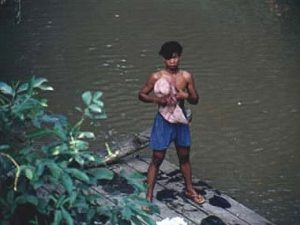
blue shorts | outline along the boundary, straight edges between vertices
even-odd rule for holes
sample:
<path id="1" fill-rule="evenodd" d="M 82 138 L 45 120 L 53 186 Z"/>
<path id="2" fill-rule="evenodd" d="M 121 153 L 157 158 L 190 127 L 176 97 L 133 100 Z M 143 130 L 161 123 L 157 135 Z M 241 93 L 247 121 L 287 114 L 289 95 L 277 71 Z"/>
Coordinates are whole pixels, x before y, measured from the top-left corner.
<path id="1" fill-rule="evenodd" d="M 150 138 L 150 147 L 154 150 L 165 150 L 169 147 L 170 143 L 174 141 L 175 145 L 177 146 L 186 147 L 190 147 L 191 143 L 191 139 L 189 125 L 187 124 L 175 123 L 171 123 L 164 119 L 159 112 L 158 112 L 154 120 Z"/>

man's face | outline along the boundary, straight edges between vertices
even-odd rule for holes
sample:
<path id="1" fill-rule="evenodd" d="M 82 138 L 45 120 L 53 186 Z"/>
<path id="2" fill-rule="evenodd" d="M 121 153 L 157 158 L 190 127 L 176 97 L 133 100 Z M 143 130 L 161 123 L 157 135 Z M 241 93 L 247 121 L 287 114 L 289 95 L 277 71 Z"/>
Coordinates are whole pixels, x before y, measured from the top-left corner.
<path id="1" fill-rule="evenodd" d="M 165 57 L 164 62 L 167 68 L 173 70 L 178 68 L 180 61 L 180 55 L 176 54 L 173 54 L 171 58 L 166 58 Z"/>

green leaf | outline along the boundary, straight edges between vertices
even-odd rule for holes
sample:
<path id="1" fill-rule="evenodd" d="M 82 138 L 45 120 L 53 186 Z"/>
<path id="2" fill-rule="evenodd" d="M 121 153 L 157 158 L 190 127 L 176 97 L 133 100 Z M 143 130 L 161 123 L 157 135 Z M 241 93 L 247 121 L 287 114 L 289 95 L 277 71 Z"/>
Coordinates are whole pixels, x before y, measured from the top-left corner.
<path id="1" fill-rule="evenodd" d="M 106 119 L 107 117 L 107 116 L 103 111 L 103 113 L 99 115 L 95 115 L 94 118 L 95 119 Z"/>
<path id="2" fill-rule="evenodd" d="M 88 149 L 89 145 L 89 143 L 85 141 L 81 140 L 74 140 L 70 142 L 70 144 L 73 148 L 81 150 L 85 150 Z"/>
<path id="3" fill-rule="evenodd" d="M 38 177 L 39 177 L 43 174 L 45 166 L 44 162 L 42 162 L 39 160 L 38 159 L 36 163 L 36 167 L 35 176 Z"/>
<path id="4" fill-rule="evenodd" d="M 85 153 L 81 155 L 83 156 L 82 157 L 86 158 L 88 161 L 95 161 L 96 159 L 95 160 L 95 155 L 87 153 L 88 154 Z"/>
<path id="5" fill-rule="evenodd" d="M 68 225 L 73 225 L 74 223 L 73 219 L 70 213 L 62 207 L 61 208 L 62 216 L 65 220 Z"/>
<path id="6" fill-rule="evenodd" d="M 82 94 L 82 99 L 87 106 L 91 104 L 92 99 L 92 95 L 91 91 L 87 91 Z"/>
<path id="7" fill-rule="evenodd" d="M 78 169 L 72 168 L 68 168 L 70 169 L 66 169 L 66 170 L 69 174 L 77 179 L 88 183 L 89 182 L 89 178 L 86 173 L 83 172 Z"/>
<path id="8" fill-rule="evenodd" d="M 137 191 L 141 192 L 146 190 L 146 185 L 143 181 L 142 183 L 142 179 L 144 179 L 144 176 L 136 172 L 130 173 L 126 173 L 123 169 L 120 173 L 120 175 L 126 179 L 128 183 L 132 185 L 135 189 Z"/>
<path id="9" fill-rule="evenodd" d="M 78 195 L 77 192 L 73 191 L 70 193 L 69 202 L 70 200 L 70 204 L 72 207 L 74 203 L 77 198 Z"/>
<path id="10" fill-rule="evenodd" d="M 84 115 L 89 118 L 91 119 L 95 118 L 94 117 L 88 108 L 87 107 L 84 111 Z"/>
<path id="11" fill-rule="evenodd" d="M 48 201 L 44 200 L 46 199 L 39 198 L 38 200 L 38 204 L 37 209 L 38 211 L 44 214 L 47 214 L 47 211 Z"/>
<path id="12" fill-rule="evenodd" d="M 33 168 L 27 166 L 24 170 L 25 170 L 25 176 L 30 180 L 32 180 L 34 175 L 34 173 Z"/>
<path id="13" fill-rule="evenodd" d="M 138 179 L 142 180 L 145 179 L 145 176 L 142 174 L 138 172 L 132 172 L 125 175 L 125 176 L 130 179 Z M 123 170 L 122 172 L 125 174 Z"/>
<path id="14" fill-rule="evenodd" d="M 96 224 L 92 222 L 92 221 L 96 214 L 96 210 L 92 209 L 89 209 L 87 215 L 87 220 L 88 224 Z"/>
<path id="15" fill-rule="evenodd" d="M 60 178 L 61 175 L 63 171 L 62 170 L 55 162 L 47 162 L 45 165 L 48 167 L 53 177 L 57 179 Z"/>
<path id="16" fill-rule="evenodd" d="M 38 204 L 38 199 L 37 197 L 32 195 L 25 194 L 23 195 L 22 195 L 16 198 L 16 203 L 18 204 L 22 204 L 29 203 L 35 206 L 39 205 Z"/>
<path id="17" fill-rule="evenodd" d="M 150 215 L 152 215 L 154 213 L 159 213 L 159 207 L 151 203 L 149 203 L 145 205 L 143 205 L 149 207 L 151 211 L 150 212 L 146 212 L 139 206 L 143 204 L 137 204 L 137 202 L 131 202 L 131 203 L 126 206 L 128 207 L 132 210 L 135 215 L 138 215 L 139 219 L 141 219 L 147 224 L 152 225 L 156 225 L 155 221 L 154 221 Z M 133 216 L 132 220 L 134 218 Z"/>
<path id="18" fill-rule="evenodd" d="M 101 100 L 93 100 L 93 103 L 97 105 L 98 107 L 103 108 L 104 104 Z"/>
<path id="19" fill-rule="evenodd" d="M 55 156 L 66 153 L 67 152 L 69 152 L 69 149 L 67 144 L 66 143 L 63 143 L 59 144 L 55 146 L 51 146 L 50 150 L 49 148 L 51 155 Z"/>
<path id="20" fill-rule="evenodd" d="M 64 187 L 70 196 L 72 194 L 73 190 L 73 182 L 71 178 L 68 174 L 64 173 L 61 177 L 61 182 Z"/>
<path id="21" fill-rule="evenodd" d="M 5 144 L 1 144 L 0 147 L 0 151 L 3 150 L 9 149 L 10 147 L 10 146 Z"/>
<path id="22" fill-rule="evenodd" d="M 29 138 L 33 138 L 45 136 L 50 136 L 48 135 L 55 133 L 51 130 L 49 129 L 45 129 L 43 128 L 41 129 L 37 129 L 26 134 L 26 137 Z"/>
<path id="23" fill-rule="evenodd" d="M 94 92 L 93 96 L 93 100 L 98 100 L 102 97 L 103 93 L 99 91 L 95 91 L 97 92 Z"/>
<path id="24" fill-rule="evenodd" d="M 131 219 L 135 225 L 144 225 L 140 220 L 135 217 L 132 217 Z"/>
<path id="25" fill-rule="evenodd" d="M 88 108 L 93 112 L 97 113 L 101 113 L 102 111 L 101 107 L 99 107 L 99 106 L 95 104 L 91 104 L 91 106 L 90 104 Z"/>
<path id="26" fill-rule="evenodd" d="M 147 225 L 156 225 L 156 222 L 153 220 L 151 216 L 143 214 L 140 214 L 141 218 L 142 216 L 143 221 L 145 221 Z"/>
<path id="27" fill-rule="evenodd" d="M 38 87 L 36 87 L 44 91 L 52 91 L 55 89 L 53 87 L 46 85 L 41 85 Z"/>
<path id="28" fill-rule="evenodd" d="M 77 163 L 82 166 L 83 166 L 85 162 L 84 157 L 83 159 L 80 155 L 76 155 L 74 158 Z"/>
<path id="29" fill-rule="evenodd" d="M 91 170 L 90 169 L 89 174 L 90 174 L 96 178 L 96 179 L 103 180 L 112 180 L 114 176 L 114 173 L 108 169 L 106 168 L 99 168 Z"/>
<path id="30" fill-rule="evenodd" d="M 28 83 L 24 83 L 22 84 L 17 88 L 17 92 L 18 94 L 29 89 L 27 88 L 29 87 Z"/>
<path id="31" fill-rule="evenodd" d="M 145 198 L 134 195 L 130 195 L 129 199 L 131 200 L 130 204 L 127 204 L 131 206 L 129 207 L 136 210 L 139 212 L 144 214 L 146 212 L 143 210 L 139 207 L 136 207 L 142 205 L 147 207 L 151 210 L 146 214 L 152 214 L 156 213 L 159 214 L 160 212 L 160 211 L 159 207 L 155 204 L 145 199 Z M 142 212 L 140 211 L 142 210 Z"/>
<path id="32" fill-rule="evenodd" d="M 96 194 L 90 194 L 86 196 L 87 201 L 92 202 L 93 202 L 100 199 L 101 198 L 105 198 L 99 195 L 101 194 L 98 193 Z"/>
<path id="33" fill-rule="evenodd" d="M 60 208 L 63 204 L 64 200 L 66 199 L 66 195 L 61 195 L 63 194 L 59 195 L 59 199 L 58 197 L 56 204 L 56 208 Z"/>
<path id="34" fill-rule="evenodd" d="M 40 105 L 45 108 L 46 107 L 48 107 L 48 100 L 46 99 L 40 99 Z"/>
<path id="35" fill-rule="evenodd" d="M 55 210 L 54 220 L 52 224 L 51 222 L 51 225 L 60 225 L 61 223 L 62 217 L 63 219 L 62 215 L 62 211 L 60 210 Z"/>
<path id="36" fill-rule="evenodd" d="M 36 178 L 34 178 L 31 183 L 34 190 L 36 190 L 43 186 L 44 184 L 45 186 L 45 183 L 43 179 L 41 178 L 42 179 Z"/>
<path id="37" fill-rule="evenodd" d="M 78 138 L 95 138 L 95 136 L 93 132 L 90 132 L 86 131 L 84 132 L 80 132 L 78 136 Z"/>
<path id="38" fill-rule="evenodd" d="M 67 132 L 62 125 L 63 124 L 57 123 L 56 123 L 54 127 L 54 131 L 57 136 L 63 140 L 67 140 Z"/>
<path id="39" fill-rule="evenodd" d="M 34 79 L 34 77 L 32 81 L 32 85 L 35 89 L 35 87 L 39 87 L 44 83 L 49 81 L 45 78 L 38 78 Z"/>
<path id="40" fill-rule="evenodd" d="M 80 112 L 84 112 L 83 111 L 80 107 L 75 107 L 76 110 Z"/>
<path id="41" fill-rule="evenodd" d="M 82 209 L 87 210 L 90 208 L 90 205 L 86 204 L 85 200 L 78 200 L 80 201 L 76 201 L 73 206 L 74 207 Z"/>
<path id="42" fill-rule="evenodd" d="M 104 105 L 104 103 L 99 99 L 102 97 L 103 93 L 99 91 L 96 91 L 93 95 L 93 100 L 91 101 L 100 107 L 103 107 Z"/>
<path id="43" fill-rule="evenodd" d="M 14 95 L 14 91 L 12 87 L 11 86 L 4 82 L 0 82 L 0 90 L 3 94 Z"/>
<path id="44" fill-rule="evenodd" d="M 130 220 L 131 217 L 135 215 L 134 214 L 131 210 L 130 208 L 125 206 L 121 211 L 122 215 L 123 218 L 127 220 Z"/>

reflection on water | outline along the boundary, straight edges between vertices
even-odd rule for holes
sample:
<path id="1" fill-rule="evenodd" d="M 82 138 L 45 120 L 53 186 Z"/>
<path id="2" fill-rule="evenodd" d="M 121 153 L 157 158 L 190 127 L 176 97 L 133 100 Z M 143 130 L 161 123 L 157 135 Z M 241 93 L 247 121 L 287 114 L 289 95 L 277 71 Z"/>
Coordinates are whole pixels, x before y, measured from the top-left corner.
<path id="1" fill-rule="evenodd" d="M 74 107 L 80 103 L 80 94 L 85 90 L 100 90 L 104 92 L 104 100 L 109 118 L 96 127 L 95 131 L 100 139 L 113 141 L 149 127 L 156 109 L 155 105 L 142 103 L 137 100 L 137 93 L 149 73 L 161 67 L 162 63 L 157 52 L 163 41 L 176 39 L 184 45 L 182 67 L 194 73 L 201 98 L 200 105 L 192 106 L 193 114 L 192 132 L 193 138 L 192 158 L 194 174 L 219 189 L 232 196 L 277 224 L 295 224 L 300 218 L 299 186 L 300 182 L 299 151 L 299 69 L 300 40 L 299 25 L 299 5 L 294 1 L 289 1 L 289 10 L 278 16 L 270 6 L 270 1 L 189 1 L 177 0 L 173 1 L 147 0 L 74 1 L 68 4 L 63 1 L 55 0 L 45 3 L 36 0 L 23 3 L 23 21 L 19 26 L 1 23 L 1 80 L 24 79 L 33 75 L 47 77 L 55 88 L 55 92 L 47 95 L 50 99 L 51 110 L 64 113 L 76 119 Z M 168 155 L 170 160 L 177 162 L 175 152 L 171 148 Z M 95 147 L 101 147 L 102 143 L 97 143 Z"/>

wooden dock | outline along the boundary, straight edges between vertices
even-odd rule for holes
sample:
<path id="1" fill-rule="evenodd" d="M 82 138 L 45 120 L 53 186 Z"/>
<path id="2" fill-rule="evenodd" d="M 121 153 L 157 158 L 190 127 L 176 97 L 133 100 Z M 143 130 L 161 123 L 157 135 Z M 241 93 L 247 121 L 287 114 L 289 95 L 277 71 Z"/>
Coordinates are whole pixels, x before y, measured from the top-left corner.
<path id="1" fill-rule="evenodd" d="M 156 221 L 160 221 L 166 218 L 181 217 L 188 225 L 207 225 L 211 224 L 220 225 L 274 225 L 273 223 L 230 197 L 213 188 L 203 181 L 193 177 L 193 183 L 196 190 L 206 198 L 206 203 L 199 205 L 188 199 L 183 195 L 184 186 L 182 176 L 177 166 L 165 160 L 161 166 L 155 188 L 154 197 L 154 203 L 160 207 L 160 214 L 154 214 L 153 217 Z M 122 148 L 117 151 L 123 158 L 110 165 L 111 169 L 116 172 L 125 171 L 132 172 L 136 171 L 146 175 L 150 158 L 141 157 L 137 154 L 129 154 L 147 146 L 149 142 L 149 130 L 148 130 L 135 136 L 121 144 Z"/>

